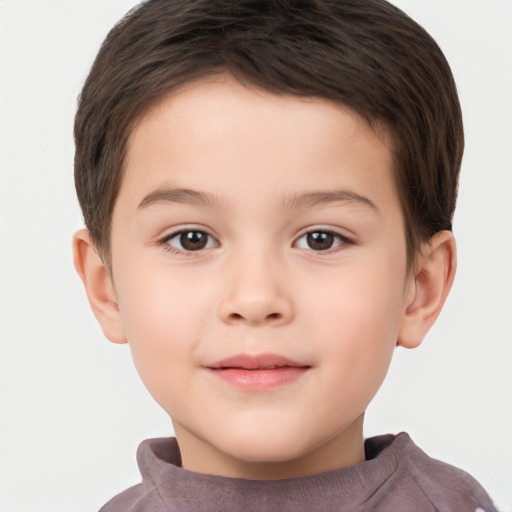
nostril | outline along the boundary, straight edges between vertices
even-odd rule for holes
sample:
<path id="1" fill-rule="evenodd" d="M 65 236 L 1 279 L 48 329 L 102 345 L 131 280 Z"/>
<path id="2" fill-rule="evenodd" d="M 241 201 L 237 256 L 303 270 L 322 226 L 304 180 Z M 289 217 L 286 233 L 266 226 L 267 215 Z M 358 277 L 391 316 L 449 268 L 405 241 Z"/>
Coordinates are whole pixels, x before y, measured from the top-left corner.
<path id="1" fill-rule="evenodd" d="M 255 322 L 259 323 L 258 319 L 252 318 L 249 314 L 246 318 L 244 315 L 237 313 L 231 313 L 229 316 L 229 320 L 236 323 L 247 320 L 251 323 Z M 278 313 L 272 313 L 265 316 L 259 317 L 264 321 L 273 321 L 282 319 L 282 314 Z"/>

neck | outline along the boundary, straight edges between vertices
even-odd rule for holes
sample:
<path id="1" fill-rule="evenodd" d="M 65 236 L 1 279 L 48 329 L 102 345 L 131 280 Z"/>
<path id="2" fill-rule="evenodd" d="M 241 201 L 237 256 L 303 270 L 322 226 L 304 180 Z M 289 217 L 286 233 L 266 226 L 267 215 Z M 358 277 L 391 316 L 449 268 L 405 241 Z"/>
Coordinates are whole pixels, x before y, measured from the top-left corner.
<path id="1" fill-rule="evenodd" d="M 226 453 L 203 441 L 194 436 L 180 425 L 175 423 L 174 427 L 182 458 L 182 466 L 186 469 L 191 471 L 235 478 L 241 478 L 255 480 L 272 480 L 293 478 L 315 474 L 350 466 L 360 463 L 365 460 L 363 435 L 363 414 L 349 426 L 340 433 L 322 443 L 305 453 L 301 453 L 297 456 L 273 461 L 253 461 L 237 458 L 235 454 Z"/>

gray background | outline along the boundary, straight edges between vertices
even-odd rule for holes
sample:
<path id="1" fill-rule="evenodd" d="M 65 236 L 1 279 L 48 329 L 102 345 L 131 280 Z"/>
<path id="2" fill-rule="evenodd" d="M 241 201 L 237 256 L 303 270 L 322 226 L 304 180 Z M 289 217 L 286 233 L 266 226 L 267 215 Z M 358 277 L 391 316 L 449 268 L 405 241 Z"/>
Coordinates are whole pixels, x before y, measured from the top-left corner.
<path id="1" fill-rule="evenodd" d="M 105 341 L 89 310 L 85 295 L 71 262 L 71 235 L 82 225 L 72 183 L 72 124 L 76 98 L 93 58 L 109 27 L 136 2 L 127 0 L 53 1 L 0 0 L 0 172 L 0 391 L 0 512 L 67 512 L 96 510 L 116 493 L 138 481 L 134 450 L 144 437 L 172 435 L 170 422 L 144 389 L 132 365 L 128 348 Z M 421 348 L 412 351 L 398 350 L 387 380 L 367 413 L 366 435 L 406 430 L 428 454 L 466 469 L 481 481 L 502 510 L 512 511 L 512 391 L 511 380 L 512 338 L 512 200 L 512 98 L 512 2 L 508 0 L 398 0 L 394 2 L 428 29 L 446 53 L 457 80 L 465 117 L 467 141 L 455 227 L 459 251 L 459 267 L 454 289 L 439 320 Z"/>

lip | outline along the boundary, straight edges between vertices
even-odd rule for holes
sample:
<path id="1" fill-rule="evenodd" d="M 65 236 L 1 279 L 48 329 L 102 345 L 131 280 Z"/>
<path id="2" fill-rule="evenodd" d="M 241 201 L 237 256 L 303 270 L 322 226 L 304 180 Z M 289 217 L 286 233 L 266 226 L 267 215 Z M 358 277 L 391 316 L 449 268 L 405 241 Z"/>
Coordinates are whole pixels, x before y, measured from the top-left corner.
<path id="1" fill-rule="evenodd" d="M 276 354 L 261 354 L 255 355 L 243 354 L 239 354 L 205 366 L 213 375 L 233 386 L 246 390 L 251 390 L 255 391 L 264 390 L 282 386 L 295 381 L 305 374 L 312 367 Z"/>

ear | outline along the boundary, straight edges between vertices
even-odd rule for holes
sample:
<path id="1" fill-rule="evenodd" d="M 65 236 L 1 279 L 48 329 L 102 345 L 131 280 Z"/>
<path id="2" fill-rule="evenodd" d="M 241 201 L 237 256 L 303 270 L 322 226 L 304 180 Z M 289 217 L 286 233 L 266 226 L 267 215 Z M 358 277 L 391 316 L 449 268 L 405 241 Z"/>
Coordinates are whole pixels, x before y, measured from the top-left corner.
<path id="1" fill-rule="evenodd" d="M 399 331 L 397 344 L 410 349 L 419 346 L 439 315 L 453 283 L 456 269 L 456 249 L 455 240 L 451 231 L 441 231 L 432 237 L 427 243 L 423 244 L 421 253 L 418 258 L 418 262 L 411 275 L 408 284 L 406 305 Z"/>
<path id="2" fill-rule="evenodd" d="M 73 238 L 73 247 L 74 265 L 85 287 L 91 308 L 105 335 L 109 340 L 115 343 L 126 343 L 126 337 L 112 280 L 109 271 L 95 250 L 88 230 L 84 229 L 77 232 Z"/>

